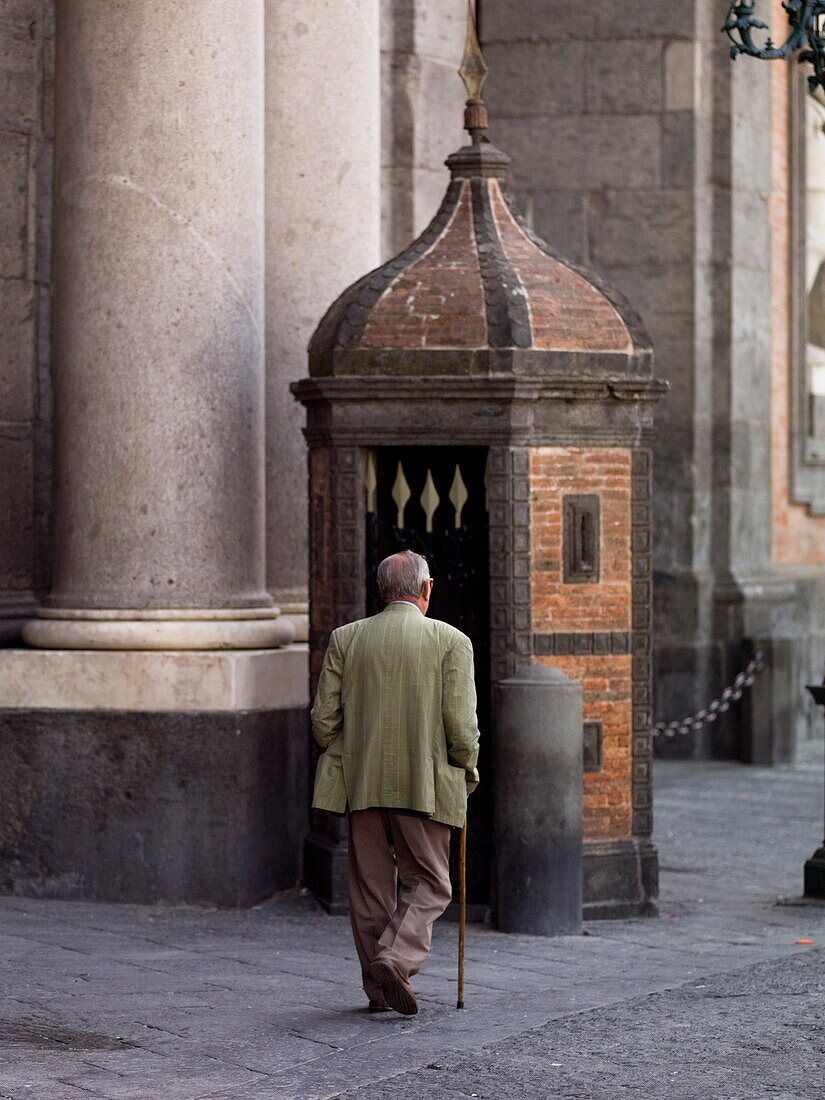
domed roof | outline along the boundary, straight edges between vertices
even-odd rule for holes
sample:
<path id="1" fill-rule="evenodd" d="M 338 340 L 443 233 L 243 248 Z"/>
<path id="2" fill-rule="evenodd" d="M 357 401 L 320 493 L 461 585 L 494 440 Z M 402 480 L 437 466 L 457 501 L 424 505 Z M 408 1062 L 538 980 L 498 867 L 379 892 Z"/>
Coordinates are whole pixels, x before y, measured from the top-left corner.
<path id="1" fill-rule="evenodd" d="M 527 226 L 496 176 L 476 174 L 456 177 L 456 167 L 467 169 L 464 151 L 448 161 L 455 173 L 437 215 L 412 246 L 350 287 L 329 309 L 311 340 L 310 354 L 337 349 L 426 349 L 437 350 L 504 349 L 629 354 L 649 345 L 639 321 L 627 303 L 598 279 L 559 257 Z"/>
<path id="2" fill-rule="evenodd" d="M 487 72 L 471 20 L 461 73 L 469 93 L 464 122 L 474 141 L 447 159 L 452 177 L 440 208 L 429 226 L 407 249 L 348 288 L 327 311 L 309 345 L 312 374 L 405 372 L 468 373 L 513 369 L 514 357 L 494 353 L 547 353 L 585 357 L 592 369 L 602 360 L 606 368 L 616 370 L 616 356 L 650 358 L 650 342 L 639 319 L 626 300 L 596 276 L 557 256 L 528 226 L 503 188 L 509 158 L 486 139 L 487 115 L 480 93 Z"/>

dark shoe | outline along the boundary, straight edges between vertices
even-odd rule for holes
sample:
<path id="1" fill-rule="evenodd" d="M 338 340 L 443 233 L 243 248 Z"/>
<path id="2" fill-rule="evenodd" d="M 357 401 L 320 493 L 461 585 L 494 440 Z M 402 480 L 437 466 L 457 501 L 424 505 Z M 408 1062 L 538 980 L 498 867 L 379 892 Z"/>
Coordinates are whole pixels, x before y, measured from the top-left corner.
<path id="1" fill-rule="evenodd" d="M 410 988 L 393 966 L 389 962 L 378 960 L 370 966 L 370 975 L 382 988 L 386 1002 L 390 1007 L 401 1014 L 408 1016 L 418 1014 L 418 1004 L 414 994 Z"/>
<path id="2" fill-rule="evenodd" d="M 378 1013 L 391 1011 L 391 1009 L 384 999 L 376 1000 L 371 999 L 369 1002 L 368 1009 L 369 1013 Z"/>

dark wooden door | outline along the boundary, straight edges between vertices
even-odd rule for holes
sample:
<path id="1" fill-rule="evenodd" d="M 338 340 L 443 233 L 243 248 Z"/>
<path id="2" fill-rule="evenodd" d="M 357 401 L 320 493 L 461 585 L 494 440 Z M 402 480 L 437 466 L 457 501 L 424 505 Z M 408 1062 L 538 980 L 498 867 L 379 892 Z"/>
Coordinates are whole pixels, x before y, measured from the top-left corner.
<path id="1" fill-rule="evenodd" d="M 489 538 L 485 479 L 487 447 L 381 447 L 372 452 L 368 461 L 367 566 L 366 574 L 368 615 L 382 610 L 375 585 L 376 568 L 383 558 L 406 548 L 426 556 L 435 582 L 428 615 L 450 623 L 468 635 L 473 642 L 481 740 L 479 768 L 482 782 L 469 800 L 468 827 L 468 904 L 484 909 L 490 903 L 491 811 Z M 453 877 L 455 881 L 456 832 L 453 838 Z"/>

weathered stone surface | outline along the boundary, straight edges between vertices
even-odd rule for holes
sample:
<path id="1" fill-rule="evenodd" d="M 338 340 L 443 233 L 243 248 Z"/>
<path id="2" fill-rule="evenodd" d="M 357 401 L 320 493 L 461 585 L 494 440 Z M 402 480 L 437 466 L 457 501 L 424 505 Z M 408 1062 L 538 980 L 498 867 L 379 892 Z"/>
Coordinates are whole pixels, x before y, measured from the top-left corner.
<path id="1" fill-rule="evenodd" d="M 482 16 L 481 32 L 485 43 L 510 42 L 517 40 L 535 42 L 540 40 L 577 39 L 589 36 L 592 20 L 583 17 L 581 11 L 563 0 L 524 0 L 519 5 L 518 13 L 515 19 L 513 7 L 504 0 L 487 0 Z"/>
<path id="2" fill-rule="evenodd" d="M 584 43 L 564 41 L 512 42 L 489 45 L 485 50 L 485 58 L 492 72 L 484 92 L 496 114 L 496 119 L 539 117 L 549 114 L 578 113 L 584 108 L 588 75 Z"/>
<path id="3" fill-rule="evenodd" d="M 2 480 L 3 490 L 0 494 L 0 588 L 19 596 L 27 591 L 31 583 L 33 526 L 31 506 L 32 448 L 31 430 L 27 424 L 15 425 L 0 425 L 0 470 L 6 474 Z"/>
<path id="4" fill-rule="evenodd" d="M 17 133 L 1 133 L 0 138 L 0 278 L 20 278 L 24 277 L 26 266 L 28 179 L 28 157 L 29 143 L 25 135 Z"/>
<path id="5" fill-rule="evenodd" d="M 691 41 L 677 41 L 667 41 L 664 47 L 664 107 L 668 112 L 678 111 L 691 112 L 695 109 L 697 44 Z"/>
<path id="6" fill-rule="evenodd" d="M 663 70 L 663 42 L 657 38 L 648 41 L 620 40 L 607 43 L 599 41 L 588 44 L 584 61 L 587 91 L 586 106 L 589 111 L 606 114 L 616 113 L 625 114 L 655 113 L 661 111 L 664 87 Z"/>
<path id="7" fill-rule="evenodd" d="M 35 379 L 33 375 L 35 303 L 33 299 L 33 286 L 24 280 L 0 278 L 0 411 L 0 420 L 7 422 L 26 423 L 31 421 L 34 411 L 34 393 Z"/>
<path id="8" fill-rule="evenodd" d="M 51 0 L 8 0 L 0 11 L 0 421 L 26 427 L 29 452 L 25 460 L 7 465 L 0 459 L 0 508 L 6 521 L 0 540 L 15 547 L 7 562 L 0 551 L 0 635 L 5 643 L 19 637 L 19 630 L 36 606 L 33 590 L 42 589 L 48 562 L 50 499 L 45 486 L 50 478 L 50 413 L 48 397 L 49 323 L 49 220 L 52 186 L 47 133 L 52 58 L 50 52 Z M 5 578 L 10 578 L 11 590 L 4 594 Z M 3 458 L 9 460 L 10 452 L 6 447 Z"/>
<path id="9" fill-rule="evenodd" d="M 139 901 L 184 901 L 233 906 L 250 905 L 297 880 L 307 801 L 307 712 L 303 709 L 216 713 L 151 713 L 49 710 L 0 710 L 0 739 L 4 761 L 0 818 L 0 891 L 19 895 Z"/>
<path id="10" fill-rule="evenodd" d="M 118 710 L 134 712 L 223 712 L 307 706 L 308 658 L 307 648 L 299 644 L 280 649 L 208 650 L 89 650 L 9 648 L 0 649 L 0 698 L 5 706 L 19 709 L 80 710 Z"/>
<path id="11" fill-rule="evenodd" d="M 39 108 L 38 66 L 40 45 L 40 24 L 44 5 L 36 0 L 13 0 L 3 6 L 0 16 L 0 131 L 30 132 L 35 127 Z M 3 140 L 8 139 L 8 134 L 3 134 Z"/>
<path id="12" fill-rule="evenodd" d="M 555 189 L 548 191 L 537 191 L 515 196 L 520 209 L 524 210 L 529 222 L 554 251 L 561 256 L 576 262 L 584 262 L 586 247 L 586 198 L 580 191 Z"/>
<path id="13" fill-rule="evenodd" d="M 623 38 L 651 37 L 664 39 L 693 37 L 695 28 L 695 0 L 669 0 L 664 6 L 657 0 L 632 0 L 632 4 L 624 0 L 604 0 L 599 6 L 593 26 L 596 37 L 608 39 Z"/>
<path id="14" fill-rule="evenodd" d="M 661 134 L 659 121 L 652 115 L 548 117 L 529 119 L 498 118 L 494 113 L 492 131 L 499 146 L 507 150 L 512 159 L 511 179 L 517 189 L 542 190 L 551 184 L 561 188 L 592 188 L 625 186 L 631 188 L 657 187 L 660 180 Z M 536 158 L 536 149 L 545 150 L 548 160 Z M 627 155 L 629 147 L 637 153 L 630 162 Z M 550 160 L 553 165 L 552 175 L 548 170 Z"/>
<path id="15" fill-rule="evenodd" d="M 381 115 L 382 160 L 381 165 L 381 258 L 386 259 L 404 249 L 425 227 L 437 209 L 442 195 L 443 161 L 460 144 L 464 101 L 463 87 L 456 73 L 463 47 L 466 24 L 466 6 L 462 0 L 443 0 L 435 5 L 428 0 L 382 0 Z"/>
<path id="16" fill-rule="evenodd" d="M 647 191 L 603 190 L 592 197 L 588 207 L 588 230 L 591 242 L 590 261 L 599 269 L 605 270 L 627 265 L 635 267 L 658 262 L 665 256 L 674 265 L 691 263 L 694 234 L 691 197 L 686 191 Z"/>
<path id="17" fill-rule="evenodd" d="M 662 117 L 662 186 L 669 188 L 692 188 L 695 177 L 695 137 L 694 133 L 695 119 L 692 112 L 684 111 L 667 111 Z"/>

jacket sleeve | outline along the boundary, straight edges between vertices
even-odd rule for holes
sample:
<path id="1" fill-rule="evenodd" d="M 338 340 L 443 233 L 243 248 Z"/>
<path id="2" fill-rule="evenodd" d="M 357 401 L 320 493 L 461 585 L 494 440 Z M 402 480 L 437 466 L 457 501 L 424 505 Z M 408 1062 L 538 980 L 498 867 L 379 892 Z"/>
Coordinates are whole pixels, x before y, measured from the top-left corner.
<path id="1" fill-rule="evenodd" d="M 311 713 L 312 730 L 317 743 L 324 751 L 340 734 L 343 727 L 343 712 L 341 704 L 341 680 L 343 665 L 343 659 L 336 631 L 333 631 L 324 658 Z"/>
<path id="2" fill-rule="evenodd" d="M 450 763 L 465 769 L 468 788 L 471 792 L 478 785 L 479 777 L 476 767 L 478 759 L 479 733 L 476 710 L 477 702 L 474 675 L 473 653 L 471 641 L 464 635 L 460 635 L 447 651 L 442 661 L 442 714 Z"/>

